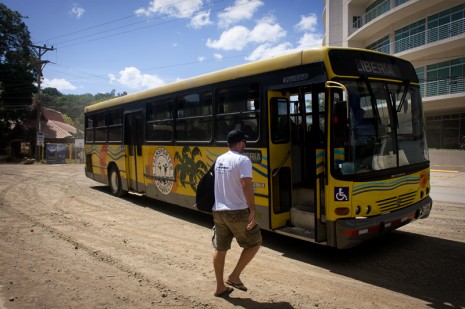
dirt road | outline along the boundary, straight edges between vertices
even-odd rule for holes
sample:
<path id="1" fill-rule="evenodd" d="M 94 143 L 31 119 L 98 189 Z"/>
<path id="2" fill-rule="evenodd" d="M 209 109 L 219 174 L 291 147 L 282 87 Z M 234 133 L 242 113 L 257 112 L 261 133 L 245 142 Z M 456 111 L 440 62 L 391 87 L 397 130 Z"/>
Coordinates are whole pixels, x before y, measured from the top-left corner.
<path id="1" fill-rule="evenodd" d="M 430 218 L 412 224 L 379 239 L 349 250 L 342 251 L 291 239 L 264 232 L 264 245 L 241 278 L 249 288 L 248 292 L 234 291 L 229 299 L 214 298 L 214 275 L 211 262 L 210 228 L 212 224 L 210 216 L 134 195 L 123 198 L 112 197 L 107 188 L 85 177 L 83 165 L 0 165 L 0 308 L 273 308 L 465 308 L 465 204 L 447 204 L 436 202 Z M 226 271 L 231 270 L 240 251 L 236 244 L 227 256 Z"/>

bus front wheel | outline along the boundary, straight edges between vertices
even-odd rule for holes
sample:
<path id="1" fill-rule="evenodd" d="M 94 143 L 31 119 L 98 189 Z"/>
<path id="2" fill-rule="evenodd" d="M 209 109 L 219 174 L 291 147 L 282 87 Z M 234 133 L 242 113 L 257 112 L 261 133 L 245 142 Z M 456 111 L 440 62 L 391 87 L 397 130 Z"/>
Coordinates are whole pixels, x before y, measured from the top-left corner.
<path id="1" fill-rule="evenodd" d="M 124 190 L 123 191 L 122 185 L 121 178 L 120 174 L 118 170 L 114 165 L 110 169 L 109 179 L 110 189 L 112 194 L 119 197 L 124 195 L 128 192 Z"/>

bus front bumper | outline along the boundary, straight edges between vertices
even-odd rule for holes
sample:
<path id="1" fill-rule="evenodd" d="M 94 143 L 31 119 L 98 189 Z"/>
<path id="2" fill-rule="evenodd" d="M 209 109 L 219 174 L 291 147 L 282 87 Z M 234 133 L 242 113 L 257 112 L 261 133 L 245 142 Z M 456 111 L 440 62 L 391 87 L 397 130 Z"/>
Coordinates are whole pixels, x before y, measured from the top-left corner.
<path id="1" fill-rule="evenodd" d="M 426 218 L 429 216 L 432 206 L 432 201 L 430 197 L 428 197 L 417 203 L 406 208 L 394 212 L 373 217 L 357 219 L 343 219 L 336 221 L 336 246 L 340 249 L 351 248 L 369 239 L 373 238 L 389 231 L 394 230 L 415 220 Z"/>

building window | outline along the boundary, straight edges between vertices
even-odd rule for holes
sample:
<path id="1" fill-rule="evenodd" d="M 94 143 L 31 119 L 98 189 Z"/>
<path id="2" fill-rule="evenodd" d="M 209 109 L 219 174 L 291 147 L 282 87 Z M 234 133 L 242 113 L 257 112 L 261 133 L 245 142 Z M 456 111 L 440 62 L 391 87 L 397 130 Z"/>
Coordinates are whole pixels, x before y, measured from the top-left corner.
<path id="1" fill-rule="evenodd" d="M 366 8 L 366 15 L 365 13 L 366 19 L 366 23 L 367 23 L 390 10 L 390 0 L 376 0 Z"/>
<path id="2" fill-rule="evenodd" d="M 448 9 L 428 17 L 428 43 L 430 43 L 447 38 L 458 35 L 465 32 L 465 4 L 463 4 L 458 6 Z"/>
<path id="3" fill-rule="evenodd" d="M 403 51 L 417 47 L 425 44 L 425 35 L 424 35 L 426 28 L 426 21 L 427 20 L 423 19 L 409 25 L 405 27 L 395 31 L 395 53 L 399 53 Z"/>
<path id="4" fill-rule="evenodd" d="M 458 113 L 454 114 L 439 115 L 427 117 L 426 126 L 428 147 L 435 148 L 456 149 L 460 148 L 460 143 L 461 139 L 465 136 L 465 113 Z"/>
<path id="5" fill-rule="evenodd" d="M 359 16 L 353 16 L 352 20 L 353 28 L 361 28 L 363 26 L 363 22 L 361 17 Z"/>
<path id="6" fill-rule="evenodd" d="M 395 52 L 397 53 L 423 45 L 445 39 L 465 33 L 465 3 L 429 16 L 425 19 L 420 20 L 405 27 L 395 31 Z"/>
<path id="7" fill-rule="evenodd" d="M 379 40 L 374 42 L 366 47 L 369 49 L 385 53 L 389 54 L 390 52 L 390 39 L 388 35 Z"/>
<path id="8" fill-rule="evenodd" d="M 428 65 L 426 69 L 426 80 L 423 86 L 426 90 L 425 96 L 435 96 L 442 95 L 465 92 L 465 57 L 434 64 Z"/>

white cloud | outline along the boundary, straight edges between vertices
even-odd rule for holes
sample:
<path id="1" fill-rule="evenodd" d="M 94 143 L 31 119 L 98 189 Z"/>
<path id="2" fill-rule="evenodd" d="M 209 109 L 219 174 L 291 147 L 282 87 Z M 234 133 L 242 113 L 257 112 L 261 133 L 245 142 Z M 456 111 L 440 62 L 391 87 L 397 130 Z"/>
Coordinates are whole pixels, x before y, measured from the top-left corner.
<path id="1" fill-rule="evenodd" d="M 68 81 L 64 79 L 53 79 L 51 80 L 44 78 L 41 85 L 42 85 L 42 88 L 47 88 L 47 87 L 51 88 L 55 88 L 60 91 L 73 90 L 74 90 L 78 88 Z"/>
<path id="2" fill-rule="evenodd" d="M 71 10 L 71 14 L 75 16 L 78 20 L 85 12 L 85 9 L 81 7 L 78 3 L 73 3 L 73 6 Z"/>
<path id="3" fill-rule="evenodd" d="M 250 32 L 246 27 L 242 26 L 236 26 L 224 32 L 223 32 L 218 40 L 214 40 L 208 39 L 206 45 L 211 48 L 218 49 L 226 50 L 227 51 L 232 50 L 236 50 L 241 51 L 247 44 L 247 38 Z"/>
<path id="4" fill-rule="evenodd" d="M 207 58 L 203 56 L 199 56 L 198 59 L 199 62 L 204 62 L 206 59 Z"/>
<path id="5" fill-rule="evenodd" d="M 187 1 L 173 0 L 151 0 L 147 8 L 142 7 L 136 10 L 135 13 L 140 16 L 144 15 L 149 16 L 157 13 L 167 15 L 171 15 L 178 18 L 189 18 L 195 15 L 196 12 L 201 8 L 203 4 L 203 0 L 191 0 Z"/>
<path id="6" fill-rule="evenodd" d="M 208 39 L 206 45 L 211 48 L 229 51 L 230 50 L 235 50 L 239 51 L 245 48 L 250 43 L 260 43 L 275 42 L 286 36 L 286 32 L 279 24 L 275 23 L 274 18 L 266 18 L 257 22 L 257 25 L 251 30 L 250 30 L 243 26 L 236 26 L 223 32 L 218 40 Z"/>
<path id="7" fill-rule="evenodd" d="M 224 58 L 223 57 L 221 54 L 217 53 L 216 52 L 213 56 L 215 60 L 220 61 Z"/>
<path id="8" fill-rule="evenodd" d="M 190 26 L 191 27 L 195 29 L 199 29 L 205 26 L 212 24 L 212 22 L 210 19 L 210 11 L 206 12 L 200 12 L 197 14 L 191 19 Z"/>
<path id="9" fill-rule="evenodd" d="M 275 42 L 282 38 L 286 36 L 286 32 L 279 24 L 275 23 L 274 18 L 270 19 L 271 18 L 266 18 L 259 22 L 249 34 L 249 41 L 260 43 L 267 42 Z"/>
<path id="10" fill-rule="evenodd" d="M 272 44 L 266 43 L 259 46 L 247 57 L 246 56 L 246 60 L 253 61 L 274 57 L 281 55 L 286 54 L 294 50 L 291 43 L 287 42 L 286 42 L 273 46 Z"/>
<path id="11" fill-rule="evenodd" d="M 323 45 L 322 44 L 322 37 L 320 34 L 314 33 L 305 33 L 300 39 L 298 43 L 299 43 L 298 49 L 303 49 L 310 48 Z"/>
<path id="12" fill-rule="evenodd" d="M 302 32 L 315 32 L 317 28 L 317 22 L 318 24 L 317 16 L 313 13 L 311 13 L 307 16 L 301 15 L 301 19 L 300 19 L 299 23 L 294 26 L 297 31 Z"/>
<path id="13" fill-rule="evenodd" d="M 166 83 L 157 76 L 146 74 L 142 74 L 137 68 L 133 67 L 127 67 L 120 71 L 118 79 L 114 74 L 109 74 L 110 84 L 115 82 L 132 89 L 147 89 L 160 86 Z"/>
<path id="14" fill-rule="evenodd" d="M 269 43 L 262 44 L 255 49 L 245 60 L 251 61 L 255 61 L 287 54 L 294 51 L 306 49 L 322 45 L 322 35 L 315 33 L 306 33 L 298 40 L 298 46 L 294 47 L 290 42 L 281 43 L 277 45 L 273 45 Z"/>
<path id="15" fill-rule="evenodd" d="M 264 5 L 263 1 L 238 0 L 236 0 L 233 6 L 228 7 L 222 12 L 218 14 L 218 25 L 223 28 L 228 28 L 229 26 L 242 20 L 247 20 L 251 19 L 258 8 Z"/>

